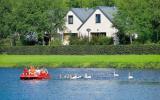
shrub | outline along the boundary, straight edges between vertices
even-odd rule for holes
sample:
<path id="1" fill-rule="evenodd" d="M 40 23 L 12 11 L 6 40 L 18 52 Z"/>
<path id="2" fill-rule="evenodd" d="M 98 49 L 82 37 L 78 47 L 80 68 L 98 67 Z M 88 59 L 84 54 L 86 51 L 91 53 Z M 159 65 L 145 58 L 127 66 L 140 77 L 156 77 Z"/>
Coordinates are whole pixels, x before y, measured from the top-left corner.
<path id="1" fill-rule="evenodd" d="M 91 40 L 90 44 L 95 45 L 109 45 L 113 44 L 113 39 L 108 37 L 102 36 L 93 36 Z"/>
<path id="2" fill-rule="evenodd" d="M 113 44 L 113 39 L 108 37 L 102 36 L 94 36 L 92 37 L 90 43 L 88 37 L 79 38 L 77 37 L 71 37 L 70 40 L 70 45 L 90 45 L 88 44 L 93 45 L 109 45 Z"/>
<path id="3" fill-rule="evenodd" d="M 70 45 L 88 45 L 89 43 L 89 41 L 87 37 L 80 38 L 76 37 L 72 37 L 71 39 L 70 37 Z"/>
<path id="4" fill-rule="evenodd" d="M 30 33 L 26 33 L 25 35 L 20 35 L 20 39 L 23 45 L 34 45 L 38 43 L 38 37 L 37 33 L 33 32 L 28 32 Z"/>
<path id="5" fill-rule="evenodd" d="M 51 41 L 50 45 L 53 46 L 58 46 L 62 45 L 62 43 L 61 39 L 55 38 L 55 39 Z"/>
<path id="6" fill-rule="evenodd" d="M 7 39 L 0 39 L 0 46 L 10 46 L 11 44 L 11 39 L 9 38 L 5 38 Z"/>
<path id="7" fill-rule="evenodd" d="M 5 53 L 10 54 L 28 54 L 33 55 L 40 54 L 51 55 L 49 54 L 58 55 L 102 55 L 107 54 L 111 55 L 118 54 L 160 54 L 160 45 L 120 45 L 116 46 L 110 45 L 73 45 L 69 46 L 19 46 L 11 47 L 1 46 L 0 48 L 0 52 L 1 54 Z"/>

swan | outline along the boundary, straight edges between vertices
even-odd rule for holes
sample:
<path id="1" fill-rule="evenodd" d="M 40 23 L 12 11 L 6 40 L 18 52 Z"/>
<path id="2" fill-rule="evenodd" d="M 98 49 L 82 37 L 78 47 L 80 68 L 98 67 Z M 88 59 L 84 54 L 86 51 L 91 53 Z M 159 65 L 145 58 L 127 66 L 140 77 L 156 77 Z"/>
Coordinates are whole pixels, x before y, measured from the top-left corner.
<path id="1" fill-rule="evenodd" d="M 87 73 L 85 73 L 84 78 L 87 79 L 91 79 L 91 76 L 87 75 Z"/>
<path id="2" fill-rule="evenodd" d="M 128 79 L 133 79 L 133 75 L 132 77 L 129 71 Z"/>
<path id="3" fill-rule="evenodd" d="M 71 79 L 73 80 L 82 78 L 82 76 L 78 76 L 76 75 L 70 78 Z"/>
<path id="4" fill-rule="evenodd" d="M 74 80 L 77 79 L 77 75 L 75 75 L 72 77 L 71 75 L 70 79 Z"/>
<path id="5" fill-rule="evenodd" d="M 120 75 L 116 73 L 115 74 L 115 70 L 114 73 L 114 77 L 118 77 Z"/>

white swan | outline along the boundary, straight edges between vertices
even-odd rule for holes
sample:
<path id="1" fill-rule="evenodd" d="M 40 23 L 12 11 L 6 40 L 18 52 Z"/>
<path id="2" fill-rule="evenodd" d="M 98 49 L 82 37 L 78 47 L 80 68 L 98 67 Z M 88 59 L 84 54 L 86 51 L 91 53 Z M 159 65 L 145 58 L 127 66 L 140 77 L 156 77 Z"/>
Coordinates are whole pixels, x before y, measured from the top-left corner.
<path id="1" fill-rule="evenodd" d="M 133 79 L 135 77 L 131 76 L 130 72 L 129 71 L 128 79 Z"/>
<path id="2" fill-rule="evenodd" d="M 78 76 L 76 75 L 74 76 L 69 78 L 73 80 L 82 78 L 82 76 Z"/>
<path id="3" fill-rule="evenodd" d="M 118 77 L 120 75 L 116 73 L 115 74 L 115 70 L 114 73 L 114 77 Z"/>
<path id="4" fill-rule="evenodd" d="M 91 79 L 92 77 L 88 75 L 86 74 L 88 73 L 85 73 L 84 78 L 87 79 Z"/>

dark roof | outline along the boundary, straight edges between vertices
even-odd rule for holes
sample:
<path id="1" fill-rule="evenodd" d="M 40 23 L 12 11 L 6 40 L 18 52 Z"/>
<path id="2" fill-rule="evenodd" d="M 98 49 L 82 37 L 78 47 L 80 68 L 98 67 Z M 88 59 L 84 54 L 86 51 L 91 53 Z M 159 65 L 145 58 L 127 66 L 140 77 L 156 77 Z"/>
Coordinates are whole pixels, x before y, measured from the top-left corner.
<path id="1" fill-rule="evenodd" d="M 112 21 L 114 17 L 114 13 L 115 15 L 117 11 L 116 7 L 111 7 L 103 6 L 99 6 L 94 9 L 95 8 L 72 8 L 71 11 L 83 22 L 85 22 L 94 12 L 94 11 L 98 9 L 102 11 L 107 18 L 111 21 Z"/>
<path id="2" fill-rule="evenodd" d="M 71 12 L 72 10 L 73 12 L 83 23 L 78 29 L 79 30 L 85 23 L 90 17 L 90 15 L 91 17 L 93 13 L 98 9 L 112 22 L 115 14 L 117 13 L 117 11 L 116 7 L 111 7 L 103 6 L 99 6 L 94 9 L 92 8 L 89 9 L 87 8 L 72 8 Z"/>
<path id="3" fill-rule="evenodd" d="M 117 12 L 117 11 L 116 7 L 110 7 L 104 6 L 100 6 L 96 8 L 99 9 L 100 9 L 109 20 L 113 21 L 114 16 Z"/>
<path id="4" fill-rule="evenodd" d="M 83 22 L 85 22 L 85 21 L 94 11 L 94 9 L 93 8 L 87 9 L 89 8 L 72 8 L 71 11 L 73 11 L 76 16 Z"/>

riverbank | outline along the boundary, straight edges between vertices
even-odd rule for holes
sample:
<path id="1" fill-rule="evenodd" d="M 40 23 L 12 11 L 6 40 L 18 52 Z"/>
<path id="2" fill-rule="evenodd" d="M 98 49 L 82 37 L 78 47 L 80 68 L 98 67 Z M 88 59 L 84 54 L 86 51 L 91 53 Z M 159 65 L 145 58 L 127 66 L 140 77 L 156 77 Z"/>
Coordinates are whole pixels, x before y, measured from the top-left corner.
<path id="1" fill-rule="evenodd" d="M 145 69 L 160 69 L 160 55 L 0 55 L 0 66 L 3 67 L 22 67 L 30 65 L 41 66 L 46 66 L 56 68 L 91 68 L 89 67 L 96 68 L 126 68 Z"/>

